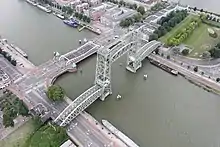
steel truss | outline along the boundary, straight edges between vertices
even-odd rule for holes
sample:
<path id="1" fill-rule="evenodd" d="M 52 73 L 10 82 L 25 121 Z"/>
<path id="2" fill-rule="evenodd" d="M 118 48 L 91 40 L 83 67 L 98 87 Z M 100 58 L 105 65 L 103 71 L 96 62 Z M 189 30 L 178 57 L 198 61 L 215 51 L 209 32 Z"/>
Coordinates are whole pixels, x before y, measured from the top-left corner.
<path id="1" fill-rule="evenodd" d="M 78 97 L 67 107 L 60 114 L 54 121 L 58 123 L 61 126 L 65 126 L 68 124 L 78 115 L 97 99 L 100 98 L 103 102 L 108 95 L 112 94 L 111 81 L 111 64 L 126 53 L 127 53 L 127 69 L 135 73 L 137 69 L 141 67 L 141 61 L 155 49 L 159 46 L 159 42 L 153 42 L 147 43 L 145 39 L 140 38 L 140 34 L 143 27 L 140 28 L 125 35 L 107 47 L 101 46 L 97 53 L 97 59 L 95 79 L 94 86 L 89 89 L 82 94 Z"/>

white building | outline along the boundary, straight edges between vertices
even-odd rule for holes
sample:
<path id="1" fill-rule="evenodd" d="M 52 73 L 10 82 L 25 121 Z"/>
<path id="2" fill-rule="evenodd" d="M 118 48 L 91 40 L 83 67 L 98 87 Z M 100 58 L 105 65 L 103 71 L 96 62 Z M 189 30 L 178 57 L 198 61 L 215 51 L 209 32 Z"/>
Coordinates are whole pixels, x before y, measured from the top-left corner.
<path id="1" fill-rule="evenodd" d="M 76 12 L 81 13 L 82 13 L 84 9 L 88 9 L 89 8 L 89 4 L 87 3 L 83 3 L 81 4 L 76 6 L 75 8 Z"/>
<path id="2" fill-rule="evenodd" d="M 125 8 L 120 7 L 120 8 L 116 6 L 117 7 L 114 7 L 106 11 L 106 12 L 103 16 L 102 15 L 100 19 L 101 23 L 109 27 L 112 27 L 113 28 L 120 23 L 120 21 L 135 14 L 136 12 L 133 10 Z"/>

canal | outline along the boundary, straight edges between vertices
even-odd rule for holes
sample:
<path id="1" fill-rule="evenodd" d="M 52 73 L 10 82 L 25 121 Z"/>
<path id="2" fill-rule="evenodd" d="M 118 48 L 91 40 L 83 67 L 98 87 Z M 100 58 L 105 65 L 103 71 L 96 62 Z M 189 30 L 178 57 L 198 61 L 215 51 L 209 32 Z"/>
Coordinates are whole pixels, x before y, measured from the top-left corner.
<path id="1" fill-rule="evenodd" d="M 125 70 L 125 61 L 126 57 L 123 57 L 113 64 L 112 71 L 112 80 L 113 94 L 107 98 L 105 102 L 97 101 L 86 110 L 99 120 L 103 119 L 107 119 L 137 142 L 142 147 L 219 147 L 220 141 L 220 100 L 219 96 L 209 93 L 200 88 L 190 83 L 181 77 L 175 77 L 153 66 L 144 60 L 143 66 L 135 75 Z M 66 26 L 57 18 L 51 15 L 46 14 L 38 9 L 31 6 L 22 0 L 0 0 L 0 34 L 8 39 L 23 49 L 29 55 L 29 59 L 37 65 L 38 65 L 53 57 L 54 50 L 63 53 L 78 47 L 78 40 L 86 37 L 91 39 L 94 35 L 86 31 L 80 33 L 76 30 Z M 78 65 L 82 69 L 82 73 L 71 74 L 67 74 L 60 77 L 57 82 L 64 88 L 68 96 L 74 99 L 93 84 L 95 72 L 96 56 L 93 56 Z M 198 7 L 206 6 L 206 0 L 186 0 L 182 3 L 188 3 L 194 5 L 198 4 Z M 208 7 L 211 10 L 217 10 L 217 0 L 210 0 Z M 116 100 L 117 93 L 123 96 L 121 100 Z M 146 81 L 142 78 L 144 74 L 148 74 L 148 78 Z M 124 65 L 119 66 L 120 62 Z"/>

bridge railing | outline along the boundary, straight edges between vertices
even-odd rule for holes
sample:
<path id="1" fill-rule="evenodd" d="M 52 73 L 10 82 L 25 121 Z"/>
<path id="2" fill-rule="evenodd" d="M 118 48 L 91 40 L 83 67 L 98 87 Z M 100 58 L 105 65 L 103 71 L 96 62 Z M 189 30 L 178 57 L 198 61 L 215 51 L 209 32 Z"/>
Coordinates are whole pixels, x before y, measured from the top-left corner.
<path id="1" fill-rule="evenodd" d="M 64 118 L 66 119 L 63 119 L 61 124 L 59 125 L 61 126 L 65 126 L 69 123 L 78 115 L 83 111 L 96 100 L 100 97 L 102 93 L 102 89 L 101 88 L 97 90 L 89 96 L 87 97 L 80 103 L 74 108 L 73 107 L 71 113 L 69 113 L 69 115 Z"/>
<path id="2" fill-rule="evenodd" d="M 54 121 L 56 122 L 58 119 L 63 119 L 72 112 L 72 108 L 73 109 L 78 105 L 87 97 L 93 93 L 97 90 L 98 90 L 98 88 L 95 84 L 95 86 L 90 87 L 88 90 L 83 93 L 72 102 L 69 106 L 64 109 Z"/>

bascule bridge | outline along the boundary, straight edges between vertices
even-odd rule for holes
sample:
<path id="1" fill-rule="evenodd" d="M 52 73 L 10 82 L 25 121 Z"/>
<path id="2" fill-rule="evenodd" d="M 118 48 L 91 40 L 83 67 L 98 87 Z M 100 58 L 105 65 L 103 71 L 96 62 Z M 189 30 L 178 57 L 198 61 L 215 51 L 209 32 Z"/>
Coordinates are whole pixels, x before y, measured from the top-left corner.
<path id="1" fill-rule="evenodd" d="M 94 85 L 87 90 L 78 97 L 68 106 L 64 109 L 54 121 L 61 126 L 65 126 L 69 124 L 72 120 L 84 110 L 96 100 L 100 98 L 103 102 L 108 95 L 112 94 L 111 81 L 111 66 L 115 61 L 126 53 L 127 53 L 127 65 L 126 69 L 130 71 L 135 73 L 142 65 L 141 61 L 147 57 L 150 53 L 159 47 L 161 43 L 157 41 L 153 41 L 149 42 L 143 38 L 143 32 L 141 31 L 144 26 L 143 26 L 133 31 L 126 34 L 109 45 L 107 46 L 100 46 L 97 55 L 96 71 Z"/>

